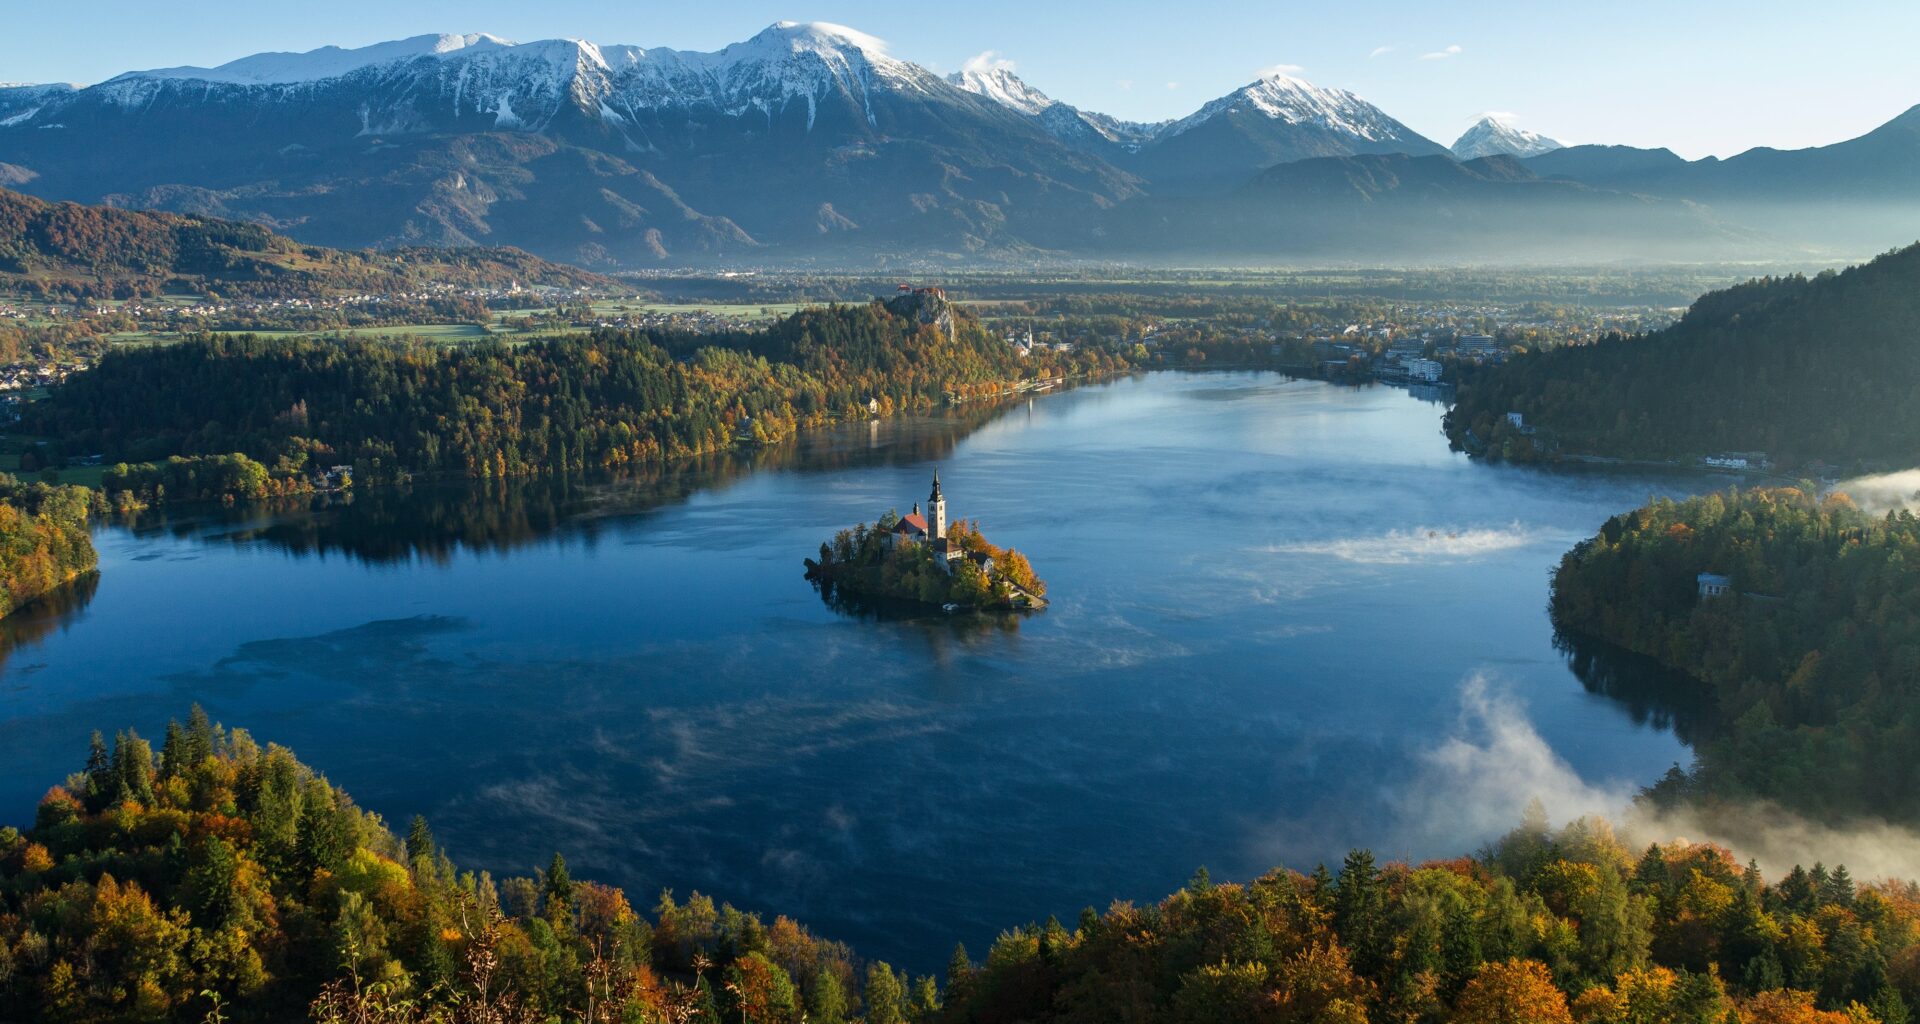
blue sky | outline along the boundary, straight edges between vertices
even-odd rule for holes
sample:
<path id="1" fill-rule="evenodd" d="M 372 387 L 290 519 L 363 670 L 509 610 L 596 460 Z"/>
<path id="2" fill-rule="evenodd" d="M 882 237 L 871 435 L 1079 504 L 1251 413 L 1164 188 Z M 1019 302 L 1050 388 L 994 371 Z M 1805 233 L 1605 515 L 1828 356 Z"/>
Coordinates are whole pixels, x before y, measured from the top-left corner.
<path id="1" fill-rule="evenodd" d="M 572 36 L 607 43 L 711 49 L 748 36 L 776 19 L 821 20 L 847 24 L 887 40 L 892 54 L 947 72 L 986 50 L 1014 63 L 1022 77 L 1057 98 L 1130 119 L 1177 117 L 1278 65 L 1314 82 L 1353 90 L 1430 137 L 1448 143 L 1482 111 L 1509 112 L 1521 125 L 1569 140 L 1670 147 L 1688 156 L 1728 155 L 1759 144 L 1787 148 L 1833 142 L 1863 133 L 1920 102 L 1920 3 L 1902 0 L 1827 3 L 1614 0 L 1576 3 L 1413 0 L 1367 3 L 1206 0 L 1054 3 L 981 0 L 943 5 L 824 0 L 687 3 L 466 0 L 333 0 L 319 5 L 263 0 L 196 0 L 192 4 L 83 0 L 79 4 L 11 3 L 0 38 L 0 81 L 96 81 L 133 68 L 221 62 L 261 50 L 304 50 L 328 44 L 356 45 L 429 32 L 487 32 L 519 40 Z"/>

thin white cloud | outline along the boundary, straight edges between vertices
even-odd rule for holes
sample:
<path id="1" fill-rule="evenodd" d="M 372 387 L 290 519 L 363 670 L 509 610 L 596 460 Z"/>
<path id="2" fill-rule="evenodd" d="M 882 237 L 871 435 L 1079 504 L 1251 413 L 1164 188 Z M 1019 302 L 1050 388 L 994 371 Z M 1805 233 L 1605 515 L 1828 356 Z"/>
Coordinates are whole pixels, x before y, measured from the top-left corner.
<path id="1" fill-rule="evenodd" d="M 1302 66 L 1294 64 L 1275 64 L 1260 69 L 1256 74 L 1257 79 L 1264 79 L 1283 76 L 1294 76 L 1304 73 L 1306 69 Z"/>
<path id="2" fill-rule="evenodd" d="M 1290 544 L 1267 549 L 1274 553 L 1322 556 L 1359 564 L 1394 565 L 1457 560 L 1471 560 L 1530 545 L 1541 538 L 1536 532 L 1516 522 L 1504 528 L 1452 530 L 1421 528 L 1410 530 L 1391 530 L 1380 536 L 1343 538 Z"/>
<path id="3" fill-rule="evenodd" d="M 1497 122 L 1508 124 L 1518 121 L 1518 115 L 1512 112 L 1492 110 L 1479 112 L 1475 119 L 1491 119 Z"/>
<path id="4" fill-rule="evenodd" d="M 1170 81 L 1164 84 L 1167 90 L 1177 90 L 1181 87 L 1179 82 L 1175 81 Z"/>
<path id="5" fill-rule="evenodd" d="M 1123 79 L 1116 82 L 1117 87 L 1124 91 L 1132 91 L 1134 84 L 1133 80 Z"/>
<path id="6" fill-rule="evenodd" d="M 1369 59 L 1377 58 L 1395 51 L 1395 47 L 1391 45 L 1383 45 L 1375 48 L 1369 53 Z"/>
<path id="7" fill-rule="evenodd" d="M 961 70 L 974 73 L 996 71 L 1014 72 L 1016 68 L 1015 62 L 1000 56 L 997 51 L 987 50 L 970 58 L 963 63 Z"/>
<path id="8" fill-rule="evenodd" d="M 1419 59 L 1429 61 L 1449 59 L 1460 54 L 1464 51 L 1459 44 L 1448 46 L 1442 50 L 1434 51 L 1423 54 Z"/>

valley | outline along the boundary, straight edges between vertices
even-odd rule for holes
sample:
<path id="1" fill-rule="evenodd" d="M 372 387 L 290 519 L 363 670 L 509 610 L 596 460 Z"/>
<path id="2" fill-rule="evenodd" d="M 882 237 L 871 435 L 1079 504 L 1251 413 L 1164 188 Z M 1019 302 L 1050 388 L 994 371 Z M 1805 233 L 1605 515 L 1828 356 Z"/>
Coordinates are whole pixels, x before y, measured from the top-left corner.
<path id="1" fill-rule="evenodd" d="M 951 12 L 834 0 L 806 22 L 764 5 L 465 4 L 478 32 L 446 33 L 431 6 L 340 0 L 321 8 L 214 0 L 175 9 L 104 0 L 81 17 L 43 4 L 7 12 L 1 67 L 0 95 L 0 1024 L 1910 1024 L 1920 1006 L 1920 518 L 1920 75 L 1901 42 L 1920 36 L 1920 8 L 1878 0 L 1807 13 L 1680 4 L 1498 10 L 1384 0 L 1363 9 L 1200 0 L 1178 8 L 982 2 Z"/>

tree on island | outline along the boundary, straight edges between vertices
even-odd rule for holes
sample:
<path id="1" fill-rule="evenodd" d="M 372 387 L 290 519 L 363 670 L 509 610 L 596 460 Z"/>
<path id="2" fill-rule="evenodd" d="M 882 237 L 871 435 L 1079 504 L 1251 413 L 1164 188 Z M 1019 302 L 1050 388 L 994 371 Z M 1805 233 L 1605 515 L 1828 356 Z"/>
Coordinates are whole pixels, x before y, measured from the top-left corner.
<path id="1" fill-rule="evenodd" d="M 900 540 L 896 531 L 903 519 L 892 509 L 869 528 L 865 523 L 837 532 L 832 539 L 820 545 L 818 560 L 806 559 L 807 577 L 826 588 L 845 595 L 968 608 L 1031 608 L 1043 604 L 1047 586 L 1034 571 L 1028 559 L 1017 550 L 1000 548 L 987 540 L 972 520 L 955 520 L 946 531 L 946 550 L 937 550 L 933 544 Z"/>

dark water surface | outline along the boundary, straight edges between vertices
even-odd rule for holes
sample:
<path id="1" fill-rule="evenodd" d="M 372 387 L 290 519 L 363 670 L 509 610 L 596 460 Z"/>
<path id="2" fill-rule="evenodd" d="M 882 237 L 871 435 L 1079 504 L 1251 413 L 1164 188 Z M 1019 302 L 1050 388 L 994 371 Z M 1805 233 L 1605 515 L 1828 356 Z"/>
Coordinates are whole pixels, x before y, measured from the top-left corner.
<path id="1" fill-rule="evenodd" d="M 94 589 L 15 623 L 0 682 L 0 820 L 27 824 L 39 794 L 83 762 L 89 729 L 131 725 L 152 736 L 197 699 L 218 719 L 289 747 L 393 823 L 422 812 L 461 864 L 523 874 L 563 849 L 575 874 L 618 883 L 643 905 L 662 887 L 704 891 L 764 913 L 788 913 L 871 954 L 926 971 L 963 938 L 978 954 L 1001 926 L 1171 890 L 1203 863 L 1218 877 L 1247 878 L 1279 862 L 1304 867 L 1364 844 L 1389 857 L 1465 853 L 1516 820 L 1531 794 L 1564 807 L 1626 794 L 1689 755 L 1626 665 L 1569 669 L 1544 614 L 1548 567 L 1610 514 L 1708 482 L 1486 467 L 1447 451 L 1436 406 L 1391 389 L 1344 389 L 1261 374 L 1156 375 L 1054 395 L 1010 410 L 820 433 L 789 449 L 683 467 L 645 479 L 365 493 L 347 506 L 266 514 L 170 513 L 99 531 L 103 573 Z M 837 528 L 922 499 L 937 466 L 954 516 L 980 518 L 991 538 L 1029 553 L 1056 597 L 1051 610 L 1020 620 L 863 621 L 834 613 L 802 579 L 800 561 Z"/>

